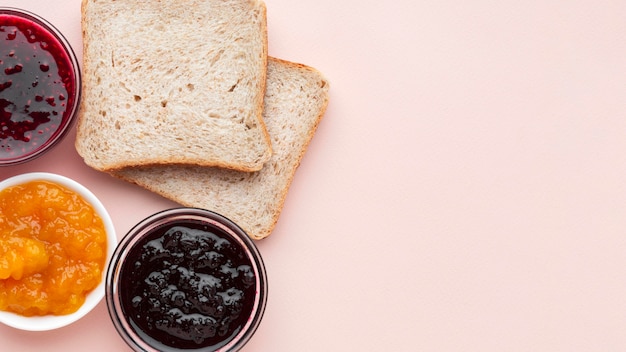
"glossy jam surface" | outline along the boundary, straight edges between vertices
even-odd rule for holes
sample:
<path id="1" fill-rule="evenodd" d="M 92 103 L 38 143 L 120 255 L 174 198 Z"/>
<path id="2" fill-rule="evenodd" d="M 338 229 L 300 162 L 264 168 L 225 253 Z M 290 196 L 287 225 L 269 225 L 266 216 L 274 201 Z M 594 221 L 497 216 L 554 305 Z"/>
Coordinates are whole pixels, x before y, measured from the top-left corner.
<path id="1" fill-rule="evenodd" d="M 224 232 L 205 223 L 185 222 L 158 228 L 133 246 L 122 268 L 120 279 L 121 304 L 125 315 L 138 335 L 162 351 L 179 349 L 217 348 L 227 343 L 242 330 L 253 310 L 256 290 L 256 279 L 251 262 L 244 249 Z"/>
<path id="2" fill-rule="evenodd" d="M 38 23 L 30 19 L 0 11 L 0 160 L 19 158 L 37 151 L 60 132 L 60 127 L 67 123 L 72 113 L 71 108 L 76 98 L 75 75 L 70 57 L 58 38 Z"/>
<path id="3" fill-rule="evenodd" d="M 107 253 L 107 239 L 104 224 L 93 208 L 78 194 L 60 185 L 44 181 L 32 181 L 27 183 L 10 187 L 0 192 L 0 309 L 27 316 L 40 315 L 63 315 L 72 313 L 79 309 L 84 302 L 87 294 L 101 282 Z"/>

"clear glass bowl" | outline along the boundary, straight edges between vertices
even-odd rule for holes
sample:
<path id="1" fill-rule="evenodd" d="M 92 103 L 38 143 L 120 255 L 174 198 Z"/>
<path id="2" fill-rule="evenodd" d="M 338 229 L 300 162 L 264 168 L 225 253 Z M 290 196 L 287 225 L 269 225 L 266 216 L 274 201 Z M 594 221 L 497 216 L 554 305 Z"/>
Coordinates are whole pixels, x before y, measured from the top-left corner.
<path id="1" fill-rule="evenodd" d="M 248 342 L 255 332 L 262 319 L 267 299 L 267 279 L 264 264 L 260 254 L 254 243 L 242 229 L 230 220 L 216 213 L 207 210 L 194 208 L 176 208 L 157 213 L 145 219 L 133 227 L 119 243 L 107 272 L 106 300 L 110 316 L 119 334 L 134 351 L 237 351 Z M 248 283 L 250 290 L 246 294 L 249 300 L 250 313 L 246 315 L 247 309 L 242 309 L 241 323 L 238 330 L 230 331 L 219 341 L 208 346 L 176 348 L 162 343 L 163 335 L 157 336 L 159 329 L 144 329 L 140 327 L 146 321 L 140 321 L 141 317 L 150 314 L 139 310 L 134 296 L 138 286 L 155 273 L 174 272 L 177 265 L 164 264 L 165 269 L 160 265 L 173 257 L 163 257 L 164 249 L 171 249 L 183 257 L 199 256 L 203 253 L 216 251 L 227 256 L 228 251 L 221 251 L 216 244 L 198 251 L 199 245 L 194 242 L 192 251 L 190 242 L 170 242 L 164 233 L 172 233 L 170 229 L 190 225 L 199 232 L 203 242 L 210 232 L 219 238 L 226 239 L 240 254 L 238 261 L 244 258 L 252 269 L 247 271 L 254 273 L 254 284 L 251 278 Z M 194 274 L 196 279 L 200 276 L 208 277 L 215 274 L 205 267 L 193 268 L 193 272 L 202 272 L 199 276 Z M 170 290 L 180 284 L 180 275 L 175 279 L 166 278 L 165 286 Z M 151 303 L 148 307 L 157 309 L 159 315 L 165 311 L 172 312 L 164 307 L 165 303 Z M 157 248 L 157 252 L 151 252 L 146 256 L 137 255 L 147 248 Z M 185 288 L 186 299 L 195 294 L 192 289 Z M 185 316 L 204 316 L 195 310 Z M 212 299 L 225 293 L 212 292 Z M 208 324 L 198 328 L 204 332 Z M 222 240 L 211 239 L 212 243 L 217 243 Z M 150 273 L 145 276 L 137 273 L 141 272 Z M 146 245 L 155 241 L 157 245 Z M 202 292 L 208 297 L 207 291 Z M 136 269 L 142 267 L 149 269 Z M 198 338 L 204 339 L 205 335 Z"/>
<path id="2" fill-rule="evenodd" d="M 58 29 L 45 19 L 33 13 L 16 8 L 0 7 L 0 27 L 2 27 L 0 49 L 0 166 L 7 166 L 29 161 L 43 154 L 61 141 L 71 128 L 77 114 L 81 96 L 81 74 L 78 61 L 70 44 Z"/>

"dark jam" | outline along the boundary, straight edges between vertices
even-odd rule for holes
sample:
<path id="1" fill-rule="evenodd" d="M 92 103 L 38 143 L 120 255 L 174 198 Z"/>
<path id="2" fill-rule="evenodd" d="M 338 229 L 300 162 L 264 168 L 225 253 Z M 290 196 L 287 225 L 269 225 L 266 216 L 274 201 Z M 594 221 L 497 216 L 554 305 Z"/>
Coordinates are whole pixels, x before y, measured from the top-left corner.
<path id="1" fill-rule="evenodd" d="M 57 37 L 34 20 L 5 12 L 0 12 L 0 159 L 15 159 L 35 152 L 60 132 L 60 127 L 66 123 L 70 116 L 75 97 L 75 75 L 70 56 Z"/>
<path id="2" fill-rule="evenodd" d="M 120 298 L 124 314 L 137 334 L 156 347 L 160 350 L 179 349 L 219 348 L 227 343 L 241 331 L 251 315 L 254 305 L 256 289 L 256 279 L 252 264 L 244 249 L 225 233 L 204 223 L 185 222 L 179 226 L 166 226 L 153 232 L 132 246 L 120 275 Z"/>

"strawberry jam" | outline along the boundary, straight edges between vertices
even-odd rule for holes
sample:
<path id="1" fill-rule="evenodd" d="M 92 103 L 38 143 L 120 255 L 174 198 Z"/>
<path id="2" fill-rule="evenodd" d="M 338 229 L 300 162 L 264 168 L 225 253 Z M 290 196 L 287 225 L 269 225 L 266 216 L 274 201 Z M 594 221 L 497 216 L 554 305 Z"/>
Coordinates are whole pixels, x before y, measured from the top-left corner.
<path id="1" fill-rule="evenodd" d="M 79 100 L 78 87 L 79 74 L 75 56 L 65 39 L 51 26 L 36 16 L 19 10 L 0 8 L 0 165 L 20 162 L 39 154 L 60 139 L 67 130 Z"/>

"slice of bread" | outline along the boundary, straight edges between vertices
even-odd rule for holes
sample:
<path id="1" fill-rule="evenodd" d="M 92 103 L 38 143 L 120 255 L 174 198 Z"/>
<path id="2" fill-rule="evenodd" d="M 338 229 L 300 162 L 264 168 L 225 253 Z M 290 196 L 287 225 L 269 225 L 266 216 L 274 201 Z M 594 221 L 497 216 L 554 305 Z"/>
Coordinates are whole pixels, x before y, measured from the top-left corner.
<path id="1" fill-rule="evenodd" d="M 282 210 L 289 186 L 311 139 L 327 107 L 329 87 L 327 80 L 317 70 L 303 65 L 271 58 L 268 62 L 267 86 L 265 100 L 264 118 L 273 143 L 274 153 L 272 157 L 260 171 L 251 173 L 208 167 L 186 167 L 158 166 L 143 168 L 127 168 L 115 171 L 114 175 L 143 187 L 186 206 L 203 208 L 218 212 L 234 221 L 240 226 L 254 239 L 261 239 L 271 234 Z"/>
<path id="2" fill-rule="evenodd" d="M 87 165 L 104 172 L 129 166 L 162 164 L 188 164 L 223 167 L 245 171 L 258 171 L 271 156 L 271 142 L 262 118 L 267 62 L 267 29 L 265 4 L 258 0 L 187 0 L 183 1 L 83 0 L 82 15 L 84 47 L 82 103 L 77 128 L 76 149 Z"/>

